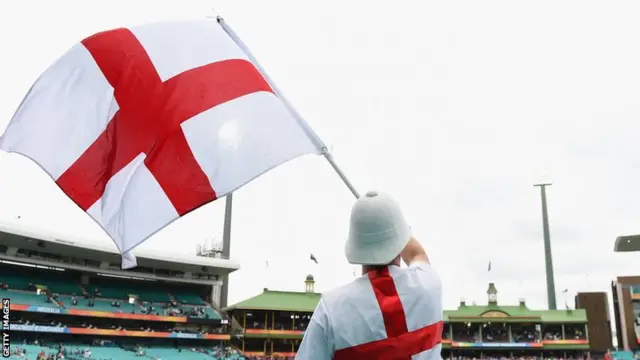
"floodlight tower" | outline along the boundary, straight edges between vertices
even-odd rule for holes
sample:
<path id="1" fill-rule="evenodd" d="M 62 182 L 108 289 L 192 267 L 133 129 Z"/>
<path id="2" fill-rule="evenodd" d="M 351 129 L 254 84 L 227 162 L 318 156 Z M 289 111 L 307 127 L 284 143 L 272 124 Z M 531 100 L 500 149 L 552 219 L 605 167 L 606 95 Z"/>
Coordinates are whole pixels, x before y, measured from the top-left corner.
<path id="1" fill-rule="evenodd" d="M 550 234 L 547 208 L 546 191 L 546 186 L 551 186 L 551 183 L 543 183 L 539 184 L 535 184 L 534 187 L 540 187 L 541 193 L 542 214 L 545 257 L 546 275 L 548 306 L 549 310 L 556 310 L 557 308 L 556 301 L 555 286 L 553 266 L 552 258 Z"/>

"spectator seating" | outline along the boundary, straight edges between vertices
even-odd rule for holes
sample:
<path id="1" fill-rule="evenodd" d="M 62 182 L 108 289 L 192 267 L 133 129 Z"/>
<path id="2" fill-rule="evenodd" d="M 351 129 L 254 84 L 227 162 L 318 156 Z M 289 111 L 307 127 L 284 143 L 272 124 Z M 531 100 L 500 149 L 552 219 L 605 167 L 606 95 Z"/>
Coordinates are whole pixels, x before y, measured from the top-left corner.
<path id="1" fill-rule="evenodd" d="M 160 302 L 162 303 L 170 301 L 169 294 L 165 291 L 156 289 L 158 287 L 162 288 L 164 286 L 158 285 L 154 288 L 140 284 L 135 286 L 120 285 L 116 286 L 111 284 L 102 283 L 98 284 L 93 284 L 89 285 L 90 291 L 97 287 L 101 297 L 122 300 L 128 300 L 129 297 L 133 295 L 144 301 L 153 302 Z"/>
<path id="2" fill-rule="evenodd" d="M 99 278 L 92 281 L 85 289 L 69 275 L 64 272 L 39 273 L 26 268 L 24 273 L 0 274 L 0 283 L 5 283 L 9 285 L 10 297 L 15 304 L 36 305 L 56 307 L 56 304 L 47 302 L 46 294 L 37 295 L 33 289 L 29 290 L 29 285 L 42 286 L 59 295 L 58 299 L 66 309 L 77 309 L 93 311 L 118 312 L 131 312 L 132 308 L 128 301 L 130 296 L 136 296 L 142 301 L 153 303 L 159 313 L 163 316 L 162 304 L 175 300 L 179 303 L 188 306 L 184 307 L 187 311 L 189 306 L 199 306 L 205 308 L 205 315 L 200 317 L 207 316 L 211 319 L 221 319 L 220 314 L 214 309 L 210 308 L 196 292 L 185 289 L 168 289 L 166 284 L 154 282 L 146 282 L 134 283 L 117 279 Z M 101 297 L 96 298 L 93 307 L 88 307 L 88 300 L 82 296 L 85 290 L 91 292 L 97 289 Z M 120 308 L 111 307 L 112 300 L 118 300 L 122 303 Z M 71 294 L 76 294 L 78 301 L 78 305 L 72 305 Z M 136 313 L 140 313 L 140 308 L 136 306 Z M 187 313 L 192 316 L 188 310 Z"/>
<path id="3" fill-rule="evenodd" d="M 180 351 L 174 348 L 165 347 L 149 348 L 144 349 L 146 357 L 139 357 L 135 352 L 116 347 L 82 346 L 81 345 L 63 345 L 69 355 L 77 351 L 83 351 L 87 349 L 91 350 L 91 355 L 90 359 L 113 360 L 136 360 L 152 358 L 159 358 L 165 360 L 244 360 L 244 357 L 237 355 L 233 355 L 222 358 L 213 356 L 211 353 L 205 353 L 195 352 L 185 348 Z M 56 349 L 41 346 L 31 345 L 21 345 L 15 344 L 13 347 L 14 351 L 18 347 L 26 350 L 27 359 L 34 359 L 39 352 L 43 351 L 47 354 L 56 352 Z M 24 359 L 13 354 L 9 359 Z M 75 356 L 81 358 L 81 356 Z"/>
<path id="4" fill-rule="evenodd" d="M 195 352 L 187 349 L 183 349 L 180 353 L 178 350 L 171 348 L 151 348 L 146 350 L 146 355 L 163 359 L 169 360 L 173 359 L 196 360 L 209 360 L 214 359 L 211 355 L 203 353 Z"/>
<path id="5" fill-rule="evenodd" d="M 0 282 L 8 284 L 10 288 L 15 289 L 29 290 L 29 284 L 44 286 L 49 290 L 56 293 L 81 294 L 82 290 L 81 286 L 77 283 L 70 279 L 64 279 L 63 277 L 57 278 L 53 276 L 47 276 L 43 274 L 29 274 L 22 275 L 2 274 L 0 277 Z"/>
<path id="6" fill-rule="evenodd" d="M 212 308 L 208 307 L 206 307 L 205 310 L 205 314 L 209 316 L 210 319 L 221 319 L 221 317 L 219 313 Z"/>
<path id="7" fill-rule="evenodd" d="M 176 300 L 177 301 L 184 304 L 197 305 L 201 306 L 205 305 L 205 303 L 201 297 L 195 293 L 181 292 L 172 291 L 172 293 L 171 293 Z"/>
<path id="8" fill-rule="evenodd" d="M 612 358 L 615 360 L 633 360 L 634 358 L 634 356 L 633 352 L 629 351 L 613 351 L 612 354 Z"/>
<path id="9" fill-rule="evenodd" d="M 57 307 L 57 305 L 52 303 L 47 302 L 47 297 L 44 293 L 39 295 L 32 291 L 30 292 L 22 291 L 0 290 L 0 297 L 5 298 L 10 298 L 13 304 L 20 304 L 35 305 L 53 307 Z"/>
<path id="10" fill-rule="evenodd" d="M 120 308 L 116 308 L 111 306 L 112 301 L 103 299 L 96 298 L 94 302 L 94 306 L 90 307 L 88 304 L 88 300 L 81 296 L 77 297 L 78 302 L 77 306 L 72 304 L 72 297 L 67 295 L 62 295 L 57 298 L 63 304 L 66 309 L 74 309 L 94 311 L 112 312 L 116 312 L 120 309 L 124 311 L 131 312 L 131 306 L 127 302 L 123 302 Z"/>
<path id="11" fill-rule="evenodd" d="M 19 347 L 25 350 L 26 350 L 26 359 L 35 359 L 37 355 L 41 350 L 45 350 L 45 352 L 54 352 L 53 351 L 53 350 L 34 345 L 33 345 L 12 344 L 12 351 Z M 13 354 L 7 358 L 9 359 L 16 359 L 25 360 L 25 357 L 20 357 L 14 354 Z"/>

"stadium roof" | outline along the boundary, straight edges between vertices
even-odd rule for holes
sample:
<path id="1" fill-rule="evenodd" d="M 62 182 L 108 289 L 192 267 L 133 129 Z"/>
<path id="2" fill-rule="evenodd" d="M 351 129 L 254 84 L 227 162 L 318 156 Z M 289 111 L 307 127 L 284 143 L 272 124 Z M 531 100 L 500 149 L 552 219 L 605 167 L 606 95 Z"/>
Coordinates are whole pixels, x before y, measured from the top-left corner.
<path id="1" fill-rule="evenodd" d="M 0 244 L 8 248 L 5 253 L 0 253 L 0 260 L 17 261 L 38 264 L 44 263 L 43 259 L 18 256 L 16 250 L 21 249 L 36 251 L 42 253 L 99 261 L 119 265 L 121 260 L 114 244 L 109 241 L 93 241 L 39 231 L 14 224 L 9 225 L 0 223 Z M 138 250 L 133 251 L 137 258 L 138 266 L 152 268 L 197 273 L 202 273 L 204 269 L 209 269 L 205 272 L 217 275 L 224 275 L 240 268 L 239 262 L 220 258 L 203 257 L 194 255 L 188 255 L 173 253 L 168 249 L 161 252 Z M 62 267 L 66 264 L 49 264 L 49 265 Z M 100 271 L 107 270 L 101 268 Z"/>
<path id="2" fill-rule="evenodd" d="M 524 305 L 512 306 L 490 305 L 462 305 L 456 310 L 444 311 L 444 318 L 449 321 L 453 320 L 460 321 L 487 321 L 492 320 L 498 322 L 514 322 L 539 321 L 542 323 L 587 323 L 587 318 L 586 311 L 582 309 L 560 310 L 533 310 L 529 309 Z"/>
<path id="3" fill-rule="evenodd" d="M 313 312 L 321 297 L 320 293 L 275 291 L 264 289 L 263 293 L 226 308 L 222 311 L 229 311 L 241 309 L 248 310 L 267 310 L 288 311 Z"/>

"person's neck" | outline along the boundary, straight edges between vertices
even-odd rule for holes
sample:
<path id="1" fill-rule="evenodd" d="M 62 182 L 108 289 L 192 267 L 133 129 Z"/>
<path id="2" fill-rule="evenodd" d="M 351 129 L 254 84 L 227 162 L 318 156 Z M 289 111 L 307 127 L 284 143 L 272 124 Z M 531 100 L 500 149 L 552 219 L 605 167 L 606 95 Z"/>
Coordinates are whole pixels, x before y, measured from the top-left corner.
<path id="1" fill-rule="evenodd" d="M 391 264 L 383 265 L 362 265 L 362 275 L 364 275 L 372 271 L 380 270 L 389 266 L 395 265 L 399 266 L 399 264 L 393 263 L 389 263 Z"/>

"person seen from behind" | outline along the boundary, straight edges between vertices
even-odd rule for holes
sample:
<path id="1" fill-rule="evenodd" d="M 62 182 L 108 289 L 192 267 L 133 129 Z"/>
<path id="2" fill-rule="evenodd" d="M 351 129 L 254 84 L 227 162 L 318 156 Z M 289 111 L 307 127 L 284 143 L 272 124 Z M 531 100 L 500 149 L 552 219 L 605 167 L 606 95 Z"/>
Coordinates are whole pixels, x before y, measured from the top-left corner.
<path id="1" fill-rule="evenodd" d="M 296 356 L 295 360 L 432 360 L 441 359 L 442 313 L 442 286 L 439 276 L 431 266 L 425 250 L 413 236 L 398 203 L 387 194 L 371 191 L 356 201 L 351 212 L 349 235 L 345 249 L 346 258 L 352 264 L 362 265 L 363 275 L 352 282 L 323 295 L 313 314 Z M 405 269 L 401 267 L 401 261 L 408 265 Z"/>

